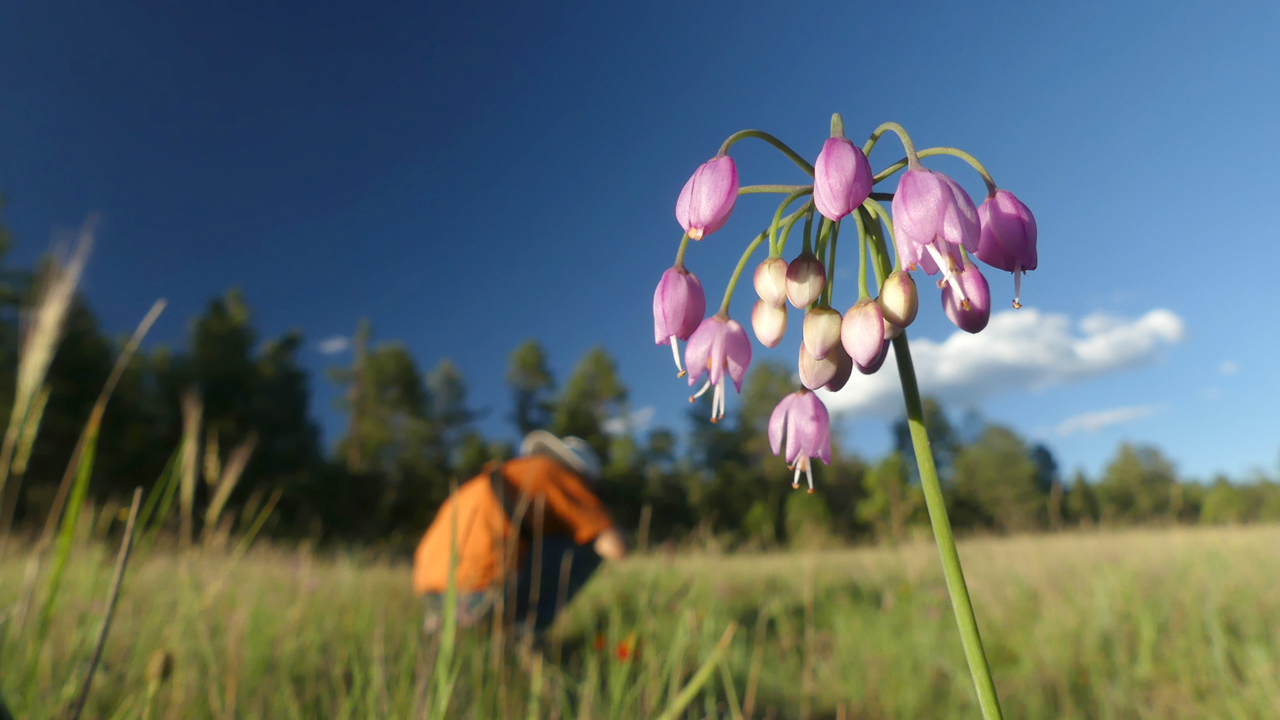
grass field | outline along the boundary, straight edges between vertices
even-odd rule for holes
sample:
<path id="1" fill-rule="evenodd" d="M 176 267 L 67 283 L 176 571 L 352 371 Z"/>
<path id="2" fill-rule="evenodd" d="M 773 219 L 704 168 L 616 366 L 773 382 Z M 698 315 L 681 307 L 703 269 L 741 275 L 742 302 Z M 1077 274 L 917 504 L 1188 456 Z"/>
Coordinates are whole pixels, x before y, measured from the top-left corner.
<path id="1" fill-rule="evenodd" d="M 448 702 L 447 717 L 658 717 L 736 622 L 728 648 L 681 717 L 734 717 L 740 710 L 757 718 L 978 718 L 978 712 L 932 543 L 901 547 L 768 554 L 645 556 L 606 569 L 584 590 L 540 649 L 515 654 L 487 629 L 463 634 L 455 658 L 456 681 L 446 694 L 431 680 L 436 647 L 420 636 L 421 609 L 408 590 L 406 566 L 274 549 L 256 549 L 233 565 L 223 554 L 140 554 L 128 574 L 85 718 L 409 718 Z M 961 552 L 1006 718 L 1280 718 L 1280 526 L 1086 532 L 964 541 Z M 55 608 L 47 642 L 36 648 L 5 614 L 7 637 L 0 659 L 0 688 L 17 717 L 60 717 L 79 687 L 111 576 L 111 549 L 78 549 Z M 0 566 L 0 611 L 18 602 L 26 561 L 11 554 Z M 159 648 L 173 653 L 172 675 L 148 680 L 148 665 Z"/>

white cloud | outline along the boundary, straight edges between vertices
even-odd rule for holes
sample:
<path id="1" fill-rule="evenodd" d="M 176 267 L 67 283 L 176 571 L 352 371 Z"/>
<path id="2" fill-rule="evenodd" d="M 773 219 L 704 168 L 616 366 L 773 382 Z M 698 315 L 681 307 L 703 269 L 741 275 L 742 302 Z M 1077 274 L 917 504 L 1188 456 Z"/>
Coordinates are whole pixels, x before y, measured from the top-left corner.
<path id="1" fill-rule="evenodd" d="M 1229 360 L 1223 360 L 1218 367 L 1218 371 L 1223 375 L 1232 375 L 1238 371 L 1238 365 L 1235 361 Z"/>
<path id="2" fill-rule="evenodd" d="M 631 432 L 638 432 L 644 430 L 652 420 L 656 411 L 655 406 L 646 406 L 627 414 L 606 419 L 602 425 L 604 432 L 611 435 L 619 435 Z"/>
<path id="3" fill-rule="evenodd" d="M 1074 330 L 1069 316 L 1025 308 L 994 313 L 986 329 L 975 335 L 957 331 L 941 343 L 924 338 L 911 341 L 913 363 L 922 392 L 954 404 L 977 403 L 997 395 L 1069 383 L 1149 364 L 1164 345 L 1178 342 L 1186 335 L 1183 320 L 1167 309 L 1155 309 L 1134 320 L 1097 313 L 1083 318 Z M 856 374 L 840 393 L 821 392 L 824 401 L 833 412 L 891 417 L 902 413 L 901 391 L 892 348 L 883 368 L 871 377 Z"/>
<path id="4" fill-rule="evenodd" d="M 334 335 L 318 342 L 318 348 L 320 353 L 326 355 L 333 355 L 341 353 L 347 350 L 350 345 L 350 339 L 341 335 Z"/>
<path id="5" fill-rule="evenodd" d="M 1064 420 L 1056 427 L 1056 431 L 1059 436 L 1066 437 L 1081 431 L 1093 434 L 1105 427 L 1152 416 L 1158 412 L 1158 408 L 1149 405 L 1121 407 L 1084 413 L 1072 416 Z"/>

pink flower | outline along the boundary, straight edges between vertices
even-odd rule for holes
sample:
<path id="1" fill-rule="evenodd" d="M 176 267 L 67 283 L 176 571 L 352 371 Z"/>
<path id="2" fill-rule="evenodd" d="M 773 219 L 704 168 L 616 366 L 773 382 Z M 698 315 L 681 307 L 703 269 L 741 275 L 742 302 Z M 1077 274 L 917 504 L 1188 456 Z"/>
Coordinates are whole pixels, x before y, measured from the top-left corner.
<path id="1" fill-rule="evenodd" d="M 785 306 L 773 306 L 762 299 L 757 301 L 753 307 L 751 318 L 752 326 L 757 338 L 765 347 L 770 348 L 776 347 L 781 341 L 785 333 L 787 325 L 787 312 Z"/>
<path id="2" fill-rule="evenodd" d="M 665 271 L 654 293 L 653 306 L 656 345 L 670 344 L 680 378 L 685 375 L 685 370 L 681 367 L 677 340 L 688 340 L 703 319 L 706 304 L 703 289 L 697 277 L 680 266 L 674 266 Z"/>
<path id="3" fill-rule="evenodd" d="M 714 388 L 711 421 L 715 422 L 725 415 L 725 394 L 724 381 L 726 372 L 733 382 L 736 391 L 741 392 L 741 384 L 751 360 L 752 350 L 744 329 L 735 321 L 719 314 L 703 320 L 688 341 L 685 355 L 686 365 L 689 370 L 689 386 L 693 385 L 705 373 L 709 374 L 706 384 L 690 398 L 691 402 L 709 389 Z"/>
<path id="4" fill-rule="evenodd" d="M 836 346 L 840 344 L 841 326 L 841 316 L 838 311 L 828 307 L 816 307 L 809 310 L 804 317 L 802 329 L 802 342 L 810 354 L 816 359 L 821 360 Z"/>
<path id="5" fill-rule="evenodd" d="M 722 227 L 733 210 L 739 185 L 735 162 L 729 156 L 719 156 L 699 166 L 684 186 L 678 198 L 675 212 L 677 220 L 692 239 L 699 240 Z"/>
<path id="6" fill-rule="evenodd" d="M 959 247 L 971 253 L 976 252 L 980 233 L 980 225 L 976 208 L 965 191 L 947 176 L 924 168 L 910 169 L 902 177 L 891 205 L 897 251 L 902 264 L 909 271 L 919 265 L 930 276 L 941 271 L 945 282 L 951 282 L 962 263 Z M 965 299 L 961 289 L 960 300 Z"/>
<path id="7" fill-rule="evenodd" d="M 1020 298 L 1021 274 L 1026 271 L 1035 270 L 1038 266 L 1036 221 L 1030 210 L 1010 192 L 998 189 L 984 201 L 977 211 L 981 227 L 976 255 L 984 262 L 994 267 L 1014 274 L 1015 289 L 1014 308 L 1021 307 Z"/>
<path id="8" fill-rule="evenodd" d="M 798 374 L 803 386 L 811 390 L 816 390 L 827 386 L 837 375 L 839 371 L 838 357 L 836 353 L 828 353 L 823 359 L 816 359 L 808 352 L 803 342 L 799 345 L 798 362 Z"/>
<path id="9" fill-rule="evenodd" d="M 976 333 L 984 329 L 988 322 L 990 314 L 990 296 L 988 283 L 973 263 L 966 262 L 962 270 L 956 278 L 943 287 L 941 295 L 944 312 L 958 328 L 970 333 Z M 962 289 L 964 295 L 956 291 Z"/>
<path id="10" fill-rule="evenodd" d="M 874 301 L 869 299 L 859 301 L 846 312 L 841 327 L 841 340 L 844 347 L 861 373 L 872 374 L 878 371 L 887 355 L 888 343 L 885 332 L 885 320 L 880 306 Z"/>
<path id="11" fill-rule="evenodd" d="M 842 137 L 830 137 L 823 145 L 813 166 L 813 204 L 824 217 L 834 223 L 857 209 L 872 194 L 872 166 L 858 146 Z"/>
<path id="12" fill-rule="evenodd" d="M 753 278 L 753 284 L 760 299 L 769 305 L 780 308 L 787 301 L 786 290 L 786 277 L 788 269 L 788 263 L 780 257 L 771 257 L 760 263 L 754 273 Z"/>
<path id="13" fill-rule="evenodd" d="M 801 473 L 806 475 L 810 492 L 813 492 L 811 458 L 820 458 L 826 464 L 830 463 L 831 454 L 829 414 L 824 405 L 812 391 L 802 389 L 783 398 L 771 414 L 768 425 L 768 435 L 772 451 L 776 455 L 781 454 L 784 432 L 786 439 L 785 461 L 794 469 L 793 487 L 798 487 Z"/>
<path id="14" fill-rule="evenodd" d="M 841 343 L 837 343 L 828 357 L 834 356 L 836 360 L 836 371 L 832 378 L 822 387 L 831 392 L 838 392 L 846 385 L 851 376 L 854 363 Z"/>
<path id="15" fill-rule="evenodd" d="M 824 264 L 811 252 L 803 252 L 789 263 L 785 278 L 787 299 L 797 308 L 804 309 L 818 299 L 826 285 L 826 276 Z"/>
<path id="16" fill-rule="evenodd" d="M 918 295 L 914 281 L 909 274 L 901 270 L 895 270 L 886 278 L 880 289 L 880 293 L 876 300 L 886 321 L 900 328 L 906 328 L 915 320 L 918 310 Z"/>
<path id="17" fill-rule="evenodd" d="M 869 162 L 861 149 L 843 137 L 832 137 L 826 141 L 814 165 L 814 184 L 813 201 L 816 208 L 823 216 L 835 223 L 855 210 L 869 197 L 872 187 L 873 173 Z"/>

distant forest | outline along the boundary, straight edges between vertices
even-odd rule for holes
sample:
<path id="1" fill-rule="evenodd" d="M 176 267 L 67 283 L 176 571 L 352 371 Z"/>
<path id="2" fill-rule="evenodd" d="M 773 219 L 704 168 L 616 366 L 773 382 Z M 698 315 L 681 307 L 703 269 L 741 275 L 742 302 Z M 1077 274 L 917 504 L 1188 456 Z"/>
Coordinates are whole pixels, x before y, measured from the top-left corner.
<path id="1" fill-rule="evenodd" d="M 271 495 L 276 501 L 265 531 L 273 536 L 401 551 L 411 549 L 454 481 L 466 481 L 490 460 L 511 457 L 511 442 L 486 438 L 477 431 L 463 370 L 446 357 L 426 373 L 402 342 L 374 342 L 369 322 L 354 329 L 352 361 L 323 380 L 341 386 L 347 425 L 331 456 L 324 451 L 309 406 L 311 379 L 296 359 L 304 338 L 294 331 L 272 339 L 258 336 L 246 298 L 233 288 L 190 321 L 185 347 L 142 350 L 131 361 L 108 405 L 91 477 L 87 518 L 109 522 L 137 486 L 151 489 L 170 468 L 182 442 L 184 404 L 197 400 L 201 418 L 194 521 L 197 527 L 211 501 L 226 509 L 212 514 L 228 533 L 243 530 Z M 718 424 L 708 423 L 710 394 L 690 406 L 686 442 L 677 442 L 677 429 L 657 428 L 640 437 L 614 429 L 627 410 L 628 389 L 607 350 L 591 348 L 562 382 L 553 376 L 541 343 L 529 339 L 512 350 L 505 379 L 512 395 L 508 419 L 520 435 L 536 428 L 582 437 L 596 449 L 605 465 L 598 491 L 623 526 L 653 542 L 704 542 L 756 547 L 906 539 L 928 525 L 904 420 L 892 425 L 897 447 L 882 458 L 864 459 L 836 445 L 832 464 L 815 468 L 816 494 L 792 491 L 784 462 L 770 453 L 764 430 L 776 400 L 794 389 L 791 367 L 767 362 L 754 364 L 732 413 Z M 937 402 L 926 401 L 926 416 L 953 523 L 959 532 L 1026 532 L 1078 526 L 1153 523 L 1223 523 L 1280 520 L 1280 484 L 1267 476 L 1205 484 L 1181 478 L 1156 447 L 1122 444 L 1099 478 L 1063 477 L 1048 448 L 1030 442 L 1013 429 L 970 416 L 957 427 Z M 0 506 L 2 526 L 32 531 L 45 520 L 89 414 L 124 342 L 105 335 L 90 306 L 76 295 L 48 374 L 43 419 L 20 482 L 8 482 Z M 50 266 L 47 261 L 34 268 L 0 271 L 0 418 L 7 423 L 14 400 L 21 320 Z M 227 467 L 247 460 L 222 497 L 216 497 Z M 0 224 L 0 258 L 12 240 Z"/>

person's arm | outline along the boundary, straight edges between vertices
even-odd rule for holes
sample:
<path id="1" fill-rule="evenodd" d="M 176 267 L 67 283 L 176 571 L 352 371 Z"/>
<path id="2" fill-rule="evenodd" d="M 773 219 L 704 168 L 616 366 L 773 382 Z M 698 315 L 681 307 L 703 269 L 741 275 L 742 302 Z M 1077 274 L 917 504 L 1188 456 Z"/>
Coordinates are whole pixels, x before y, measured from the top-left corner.
<path id="1" fill-rule="evenodd" d="M 611 526 L 601 532 L 595 539 L 593 548 L 598 555 L 607 560 L 614 561 L 622 559 L 627 553 L 624 537 L 616 528 Z"/>

